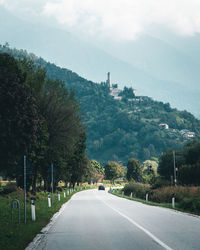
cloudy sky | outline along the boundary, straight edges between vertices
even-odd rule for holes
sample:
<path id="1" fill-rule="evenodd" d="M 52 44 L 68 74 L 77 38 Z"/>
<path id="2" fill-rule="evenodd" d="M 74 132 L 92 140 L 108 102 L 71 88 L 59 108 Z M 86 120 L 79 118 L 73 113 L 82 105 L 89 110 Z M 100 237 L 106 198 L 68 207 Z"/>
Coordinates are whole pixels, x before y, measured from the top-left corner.
<path id="1" fill-rule="evenodd" d="M 0 4 L 17 15 L 26 19 L 31 17 L 32 21 L 43 21 L 55 23 L 61 27 L 73 33 L 77 33 L 78 32 L 85 36 L 96 37 L 113 40 L 134 40 L 142 34 L 148 31 L 150 27 L 158 25 L 167 29 L 181 36 L 192 36 L 200 32 L 200 0 L 19 0 L 0 0 Z"/>

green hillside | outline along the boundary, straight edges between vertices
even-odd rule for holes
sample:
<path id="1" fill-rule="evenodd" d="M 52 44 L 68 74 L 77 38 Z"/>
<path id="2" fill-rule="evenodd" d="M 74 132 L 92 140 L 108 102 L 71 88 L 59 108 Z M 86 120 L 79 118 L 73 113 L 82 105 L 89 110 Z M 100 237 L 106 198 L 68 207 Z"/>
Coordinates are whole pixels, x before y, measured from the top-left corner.
<path id="1" fill-rule="evenodd" d="M 48 76 L 53 79 L 59 79 L 63 81 L 68 89 L 74 89 L 76 97 L 80 100 L 81 110 L 84 118 L 83 120 L 87 133 L 87 154 L 89 158 L 97 160 L 104 163 L 110 160 L 118 161 L 126 164 L 128 160 L 133 157 L 140 159 L 142 161 L 154 156 L 159 157 L 161 153 L 167 150 L 167 148 L 181 148 L 184 143 L 193 138 L 188 138 L 194 134 L 189 132 L 194 132 L 196 138 L 200 138 L 200 121 L 196 119 L 193 115 L 186 111 L 180 111 L 171 108 L 169 104 L 165 104 L 161 102 L 154 101 L 150 98 L 146 97 L 135 97 L 131 99 L 128 95 L 128 91 L 124 91 L 122 94 L 123 97 L 121 101 L 114 99 L 110 94 L 109 90 L 104 83 L 99 84 L 87 80 L 79 76 L 75 73 L 67 69 L 60 68 L 37 57 L 22 50 L 11 49 L 7 46 L 0 46 L 0 52 L 6 52 L 11 54 L 17 58 L 21 58 L 26 57 L 34 61 L 36 65 L 40 65 L 45 68 Z M 170 129 L 165 129 L 158 124 L 167 124 Z"/>

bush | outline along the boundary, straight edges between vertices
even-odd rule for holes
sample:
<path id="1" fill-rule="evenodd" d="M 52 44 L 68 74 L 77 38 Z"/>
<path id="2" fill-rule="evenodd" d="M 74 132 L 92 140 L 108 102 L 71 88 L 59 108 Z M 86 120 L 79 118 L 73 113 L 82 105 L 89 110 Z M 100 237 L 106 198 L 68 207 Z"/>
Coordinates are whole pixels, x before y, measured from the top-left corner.
<path id="1" fill-rule="evenodd" d="M 171 202 L 172 194 L 175 194 L 175 198 L 177 202 L 181 202 L 183 199 L 188 198 L 194 199 L 199 197 L 200 195 L 200 188 L 198 187 L 187 187 L 179 186 L 175 187 L 169 186 L 168 187 L 164 187 L 152 190 L 151 194 L 149 198 L 151 201 L 160 202 L 167 202 L 167 203 Z"/>
<path id="2" fill-rule="evenodd" d="M 161 177 L 157 177 L 154 182 L 152 186 L 152 189 L 155 189 L 163 187 L 170 186 L 171 183 L 169 183 L 171 182 Z"/>
<path id="3" fill-rule="evenodd" d="M 56 190 L 59 192 L 62 192 L 63 188 L 62 190 L 62 187 L 58 186 L 57 188 L 56 186 Z"/>
<path id="4" fill-rule="evenodd" d="M 7 194 L 17 191 L 17 187 L 15 183 L 10 182 L 4 187 L 3 192 L 3 194 Z"/>
<path id="5" fill-rule="evenodd" d="M 146 193 L 150 191 L 150 185 L 146 184 L 136 183 L 130 183 L 126 185 L 125 185 L 124 189 L 122 190 L 124 190 L 124 194 L 129 196 L 131 193 L 132 191 L 133 197 L 144 199 L 144 198 L 146 194 Z"/>
<path id="6" fill-rule="evenodd" d="M 196 199 L 191 198 L 187 198 L 189 197 L 185 198 L 179 203 L 180 207 L 186 210 L 188 210 L 192 212 L 196 212 L 200 213 L 200 198 L 194 198 Z"/>

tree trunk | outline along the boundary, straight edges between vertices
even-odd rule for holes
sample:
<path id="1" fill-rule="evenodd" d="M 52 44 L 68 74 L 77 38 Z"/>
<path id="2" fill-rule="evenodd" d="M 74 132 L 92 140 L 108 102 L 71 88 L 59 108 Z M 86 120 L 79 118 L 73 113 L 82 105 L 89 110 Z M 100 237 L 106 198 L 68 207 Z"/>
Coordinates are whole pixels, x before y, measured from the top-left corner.
<path id="1" fill-rule="evenodd" d="M 32 193 L 35 194 L 36 194 L 36 189 L 37 175 L 37 168 L 35 168 L 33 180 L 32 187 Z"/>

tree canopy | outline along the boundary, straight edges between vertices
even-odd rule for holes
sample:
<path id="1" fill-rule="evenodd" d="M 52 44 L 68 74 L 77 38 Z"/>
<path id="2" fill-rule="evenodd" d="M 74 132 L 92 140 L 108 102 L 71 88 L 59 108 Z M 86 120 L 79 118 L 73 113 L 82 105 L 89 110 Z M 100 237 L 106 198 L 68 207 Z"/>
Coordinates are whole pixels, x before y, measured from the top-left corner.
<path id="1" fill-rule="evenodd" d="M 128 161 L 127 168 L 127 174 L 126 176 L 128 181 L 135 180 L 133 181 L 140 182 L 142 179 L 142 169 L 140 163 L 137 159 L 132 158 Z"/>
<path id="2" fill-rule="evenodd" d="M 116 162 L 110 161 L 112 162 L 108 162 L 105 167 L 105 176 L 107 180 L 109 180 L 114 183 L 114 180 L 118 178 L 123 177 L 124 173 L 123 171 L 123 167 Z"/>
<path id="3" fill-rule="evenodd" d="M 174 156 L 175 154 L 175 164 L 176 172 L 178 183 L 182 184 L 193 185 L 199 185 L 200 183 L 200 163 L 199 165 L 200 159 L 200 143 L 197 139 L 186 144 L 181 150 L 177 150 L 175 151 L 171 149 L 170 149 L 164 153 L 161 157 L 159 164 L 158 170 L 159 174 L 169 180 L 171 176 L 174 176 Z M 173 151 L 175 152 L 174 155 L 173 156 Z"/>
<path id="4" fill-rule="evenodd" d="M 86 161 L 85 152 L 86 145 L 85 144 L 86 138 L 84 129 L 82 125 L 82 117 L 79 112 L 79 102 L 76 101 L 73 91 L 68 91 L 63 83 L 59 80 L 52 80 L 47 77 L 45 71 L 26 59 L 18 60 L 7 54 L 0 54 L 0 142 L 0 160 L 1 172 L 3 171 L 5 175 L 11 178 L 16 178 L 19 186 L 23 179 L 23 156 L 26 155 L 31 174 L 30 181 L 33 188 L 35 190 L 37 177 L 41 175 L 45 183 L 45 187 L 48 189 L 50 182 L 50 165 L 54 163 L 55 175 L 55 186 L 60 179 L 73 183 L 81 181 L 86 172 L 88 161 Z"/>

